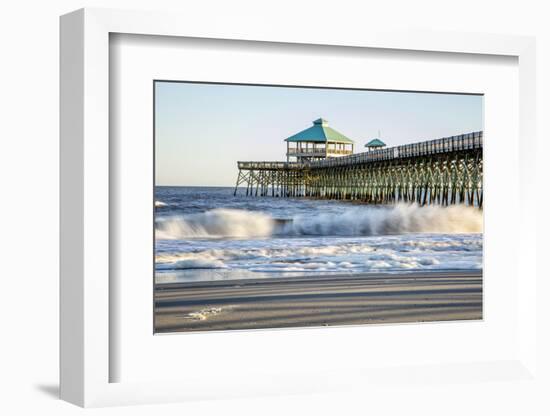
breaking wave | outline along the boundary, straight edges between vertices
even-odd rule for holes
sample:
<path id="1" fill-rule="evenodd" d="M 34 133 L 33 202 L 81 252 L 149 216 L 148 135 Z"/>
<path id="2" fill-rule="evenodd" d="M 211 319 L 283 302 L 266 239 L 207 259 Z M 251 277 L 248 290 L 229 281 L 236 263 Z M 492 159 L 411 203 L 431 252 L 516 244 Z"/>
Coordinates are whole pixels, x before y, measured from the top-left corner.
<path id="1" fill-rule="evenodd" d="M 156 224 L 157 238 L 164 239 L 185 239 L 189 238 L 228 237 L 238 238 L 249 237 L 267 237 L 273 234 L 276 222 L 270 215 L 258 212 L 232 209 L 214 209 L 203 213 L 192 214 L 187 216 L 171 217 L 158 220 Z"/>
<path id="2" fill-rule="evenodd" d="M 423 207 L 413 204 L 398 204 L 390 207 L 358 206 L 342 208 L 337 211 L 304 216 L 299 215 L 288 219 L 276 219 L 264 212 L 230 209 L 215 209 L 201 213 L 184 216 L 176 216 L 159 219 L 156 224 L 157 239 L 221 238 L 257 238 L 273 236 L 369 236 L 411 233 L 481 233 L 483 226 L 483 218 L 482 211 L 474 207 L 460 206 L 427 206 Z"/>

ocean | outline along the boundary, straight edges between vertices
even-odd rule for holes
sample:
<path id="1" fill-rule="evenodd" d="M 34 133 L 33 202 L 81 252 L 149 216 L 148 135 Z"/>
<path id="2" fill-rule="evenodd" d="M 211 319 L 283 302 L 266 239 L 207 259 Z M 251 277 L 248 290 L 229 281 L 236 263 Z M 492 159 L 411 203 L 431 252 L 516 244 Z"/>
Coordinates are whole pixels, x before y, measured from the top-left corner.
<path id="1" fill-rule="evenodd" d="M 241 195 L 233 196 L 233 187 L 155 187 L 155 278 L 157 283 L 204 281 L 231 279 L 297 277 L 328 275 L 358 276 L 368 273 L 397 273 L 423 271 L 478 270 L 482 269 L 483 227 L 483 212 L 475 207 L 457 206 L 444 207 L 403 204 L 383 206 L 361 204 L 357 202 L 320 200 L 301 198 L 248 197 Z"/>

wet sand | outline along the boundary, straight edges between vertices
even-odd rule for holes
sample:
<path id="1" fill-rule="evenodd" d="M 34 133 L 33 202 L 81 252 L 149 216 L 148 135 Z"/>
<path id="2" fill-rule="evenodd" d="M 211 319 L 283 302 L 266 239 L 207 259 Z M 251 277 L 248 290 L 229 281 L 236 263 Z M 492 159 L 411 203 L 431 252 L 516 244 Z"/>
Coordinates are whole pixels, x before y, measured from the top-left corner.
<path id="1" fill-rule="evenodd" d="M 324 326 L 459 320 L 474 320 L 482 318 L 482 280 L 481 271 L 458 271 L 454 272 L 431 272 L 350 276 L 255 279 L 204 282 L 159 284 L 155 288 L 155 333 L 220 330 Z"/>

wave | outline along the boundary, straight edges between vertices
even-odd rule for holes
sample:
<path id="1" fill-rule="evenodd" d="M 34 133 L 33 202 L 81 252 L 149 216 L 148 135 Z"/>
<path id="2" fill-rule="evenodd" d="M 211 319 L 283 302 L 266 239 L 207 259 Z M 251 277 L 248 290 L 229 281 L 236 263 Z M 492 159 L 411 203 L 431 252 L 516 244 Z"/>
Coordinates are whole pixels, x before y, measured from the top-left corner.
<path id="1" fill-rule="evenodd" d="M 158 270 L 169 269 L 167 270 L 190 269 L 222 269 L 227 267 L 221 260 L 213 259 L 207 255 L 205 258 L 200 255 L 196 255 L 195 258 L 184 259 L 182 260 L 178 260 L 172 263 L 159 263 L 155 266 Z"/>
<path id="2" fill-rule="evenodd" d="M 220 238 L 257 238 L 275 236 L 369 236 L 411 233 L 481 233 L 483 226 L 483 212 L 477 208 L 464 206 L 421 206 L 414 204 L 398 204 L 390 207 L 359 206 L 343 208 L 335 212 L 320 213 L 313 215 L 300 215 L 284 220 L 274 218 L 270 215 L 262 212 L 233 209 L 215 209 L 201 213 L 184 216 L 175 216 L 158 219 L 156 223 L 157 239 Z"/>
<path id="3" fill-rule="evenodd" d="M 229 237 L 237 238 L 250 237 L 267 237 L 273 235 L 276 222 L 270 215 L 258 212 L 233 209 L 214 209 L 206 212 L 158 220 L 156 224 L 157 238 L 164 239 L 184 239 L 188 238 Z"/>
<path id="4" fill-rule="evenodd" d="M 477 208 L 462 206 L 441 207 L 437 206 L 426 206 L 422 207 L 416 204 L 399 204 L 391 207 L 356 207 L 345 210 L 338 214 L 330 213 L 324 214 L 322 213 L 312 217 L 299 217 L 290 224 L 291 231 L 299 235 L 367 236 L 412 233 L 482 233 L 483 223 L 482 212 Z"/>

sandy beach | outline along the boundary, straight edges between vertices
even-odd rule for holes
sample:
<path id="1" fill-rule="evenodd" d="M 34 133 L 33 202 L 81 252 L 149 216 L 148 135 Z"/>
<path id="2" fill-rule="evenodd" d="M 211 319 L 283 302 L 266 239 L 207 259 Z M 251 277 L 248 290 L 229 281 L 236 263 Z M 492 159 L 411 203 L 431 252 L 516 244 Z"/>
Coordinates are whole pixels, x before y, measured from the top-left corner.
<path id="1" fill-rule="evenodd" d="M 155 285 L 155 333 L 221 330 L 350 325 L 384 323 L 466 320 L 482 319 L 482 271 L 458 271 L 453 272 L 428 272 L 393 274 L 371 274 L 351 277 L 346 275 L 323 277 L 256 279 L 186 283 L 168 283 Z"/>

